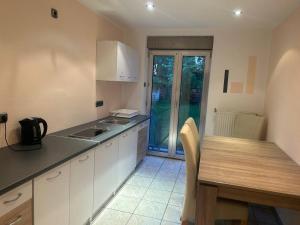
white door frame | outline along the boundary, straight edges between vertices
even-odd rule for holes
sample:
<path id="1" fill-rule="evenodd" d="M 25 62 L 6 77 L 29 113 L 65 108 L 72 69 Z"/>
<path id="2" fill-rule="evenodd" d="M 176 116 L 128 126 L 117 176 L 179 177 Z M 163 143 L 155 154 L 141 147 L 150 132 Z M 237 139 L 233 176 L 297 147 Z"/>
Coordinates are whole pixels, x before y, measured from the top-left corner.
<path id="1" fill-rule="evenodd" d="M 157 55 L 174 56 L 174 73 L 172 89 L 171 109 L 170 122 L 169 134 L 168 153 L 153 151 L 148 150 L 148 154 L 167 157 L 183 159 L 185 157 L 176 154 L 176 143 L 177 133 L 178 115 L 180 96 L 180 91 L 182 71 L 182 60 L 184 56 L 203 56 L 206 58 L 204 76 L 204 80 L 202 92 L 202 97 L 200 106 L 202 110 L 201 109 L 200 121 L 200 125 L 199 129 L 201 137 L 202 138 L 205 127 L 205 123 L 207 103 L 210 65 L 211 57 L 211 51 L 200 51 L 192 50 L 194 51 L 186 50 L 179 51 L 175 50 L 153 50 L 149 52 L 148 76 L 147 105 L 147 113 L 150 115 L 151 106 L 152 90 L 153 59 L 153 56 Z"/>

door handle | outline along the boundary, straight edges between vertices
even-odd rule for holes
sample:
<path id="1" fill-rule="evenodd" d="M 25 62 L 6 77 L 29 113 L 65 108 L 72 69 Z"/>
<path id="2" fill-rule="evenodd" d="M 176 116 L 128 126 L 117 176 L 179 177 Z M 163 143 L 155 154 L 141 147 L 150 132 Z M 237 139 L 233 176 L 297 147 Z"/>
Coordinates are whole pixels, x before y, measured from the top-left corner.
<path id="1" fill-rule="evenodd" d="M 18 193 L 16 197 L 16 198 L 9 200 L 3 202 L 3 204 L 7 204 L 17 201 L 22 195 L 22 193 Z"/>
<path id="2" fill-rule="evenodd" d="M 77 160 L 81 163 L 89 159 L 89 155 L 88 155 L 83 159 L 82 159 Z"/>
<path id="3" fill-rule="evenodd" d="M 59 170 L 58 174 L 52 177 L 46 178 L 47 181 L 51 181 L 51 180 L 55 179 L 61 175 L 63 173 L 60 171 Z"/>

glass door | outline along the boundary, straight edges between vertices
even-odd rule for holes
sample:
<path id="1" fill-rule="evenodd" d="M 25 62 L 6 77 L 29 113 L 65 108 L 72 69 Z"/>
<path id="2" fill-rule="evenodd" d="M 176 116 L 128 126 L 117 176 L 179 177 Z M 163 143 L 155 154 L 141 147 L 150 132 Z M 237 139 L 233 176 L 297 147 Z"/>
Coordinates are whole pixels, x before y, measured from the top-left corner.
<path id="1" fill-rule="evenodd" d="M 210 52 L 196 51 L 151 51 L 150 56 L 150 76 L 151 74 L 149 89 L 149 111 L 151 116 L 150 123 L 149 145 L 148 149 L 151 154 L 168 156 L 173 157 L 183 157 L 183 149 L 178 135 L 182 126 L 188 117 L 192 117 L 195 121 L 201 131 L 204 130 L 204 126 L 206 106 Z"/>
<path id="2" fill-rule="evenodd" d="M 175 87 L 174 82 L 174 76 L 176 73 L 177 58 L 175 53 L 171 52 L 156 52 L 151 55 L 151 77 L 150 84 L 151 82 L 150 109 L 150 113 L 151 117 L 150 122 L 150 127 L 149 142 L 148 149 L 153 152 L 160 153 L 168 153 L 170 148 L 171 140 L 170 142 L 171 128 L 171 118 L 174 113 L 173 110 L 173 102 L 174 97 L 173 95 Z"/>

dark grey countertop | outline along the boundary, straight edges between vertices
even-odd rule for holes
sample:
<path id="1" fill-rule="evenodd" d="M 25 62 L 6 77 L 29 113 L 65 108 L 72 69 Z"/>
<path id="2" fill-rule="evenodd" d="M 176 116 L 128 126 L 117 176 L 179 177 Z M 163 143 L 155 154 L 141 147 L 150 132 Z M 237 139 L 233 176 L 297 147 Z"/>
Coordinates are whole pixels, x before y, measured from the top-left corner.
<path id="1" fill-rule="evenodd" d="M 42 140 L 44 141 L 40 150 L 28 151 L 14 151 L 6 147 L 0 150 L 0 195 L 18 186 L 67 161 L 96 146 L 98 144 L 95 142 L 75 139 L 69 138 L 57 137 L 49 135 Z M 14 145 L 13 148 L 20 148 L 20 146 Z"/>
<path id="2" fill-rule="evenodd" d="M 107 132 L 91 140 L 87 140 L 69 137 L 70 134 L 97 125 L 100 120 L 98 120 L 71 128 L 56 132 L 48 135 L 42 140 L 43 144 L 41 150 L 29 151 L 13 151 L 7 147 L 0 149 L 0 195 L 46 172 L 51 169 L 56 167 L 71 159 L 108 140 L 133 127 L 149 119 L 149 116 L 144 116 L 140 115 L 131 119 L 130 124 L 114 126 Z M 15 146 L 13 147 L 17 148 L 20 146 Z"/>

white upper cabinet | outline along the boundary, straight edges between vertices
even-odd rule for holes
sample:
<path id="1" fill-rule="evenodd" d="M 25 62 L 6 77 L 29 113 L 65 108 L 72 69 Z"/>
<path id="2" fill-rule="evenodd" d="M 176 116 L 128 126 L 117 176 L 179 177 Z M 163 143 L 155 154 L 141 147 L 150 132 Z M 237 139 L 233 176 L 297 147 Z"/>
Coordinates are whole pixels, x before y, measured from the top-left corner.
<path id="1" fill-rule="evenodd" d="M 138 81 L 139 69 L 139 59 L 137 51 L 130 47 L 118 41 L 98 41 L 97 44 L 97 54 L 96 75 L 96 79 L 106 81 L 115 81 L 134 82 Z"/>

